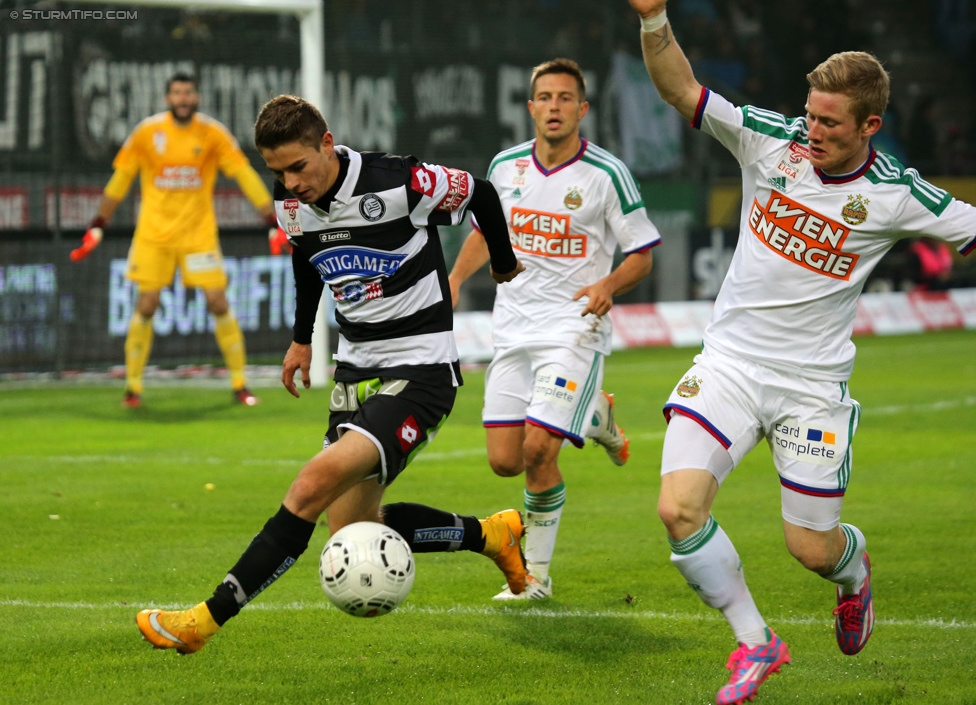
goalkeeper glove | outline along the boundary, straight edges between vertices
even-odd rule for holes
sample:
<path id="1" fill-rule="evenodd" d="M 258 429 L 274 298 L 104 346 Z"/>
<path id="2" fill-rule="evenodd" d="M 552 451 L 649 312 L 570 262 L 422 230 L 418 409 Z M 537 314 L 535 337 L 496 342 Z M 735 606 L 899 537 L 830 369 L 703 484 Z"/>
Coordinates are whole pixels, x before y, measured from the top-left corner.
<path id="1" fill-rule="evenodd" d="M 270 227 L 268 235 L 270 251 L 272 255 L 279 255 L 283 253 L 291 254 L 292 247 L 284 230 L 278 226 L 276 218 L 272 215 L 268 219 Z"/>
<path id="2" fill-rule="evenodd" d="M 105 224 L 105 219 L 96 216 L 87 231 L 85 232 L 81 246 L 71 251 L 70 255 L 70 259 L 75 262 L 85 258 L 98 246 L 103 237 L 103 228 Z"/>

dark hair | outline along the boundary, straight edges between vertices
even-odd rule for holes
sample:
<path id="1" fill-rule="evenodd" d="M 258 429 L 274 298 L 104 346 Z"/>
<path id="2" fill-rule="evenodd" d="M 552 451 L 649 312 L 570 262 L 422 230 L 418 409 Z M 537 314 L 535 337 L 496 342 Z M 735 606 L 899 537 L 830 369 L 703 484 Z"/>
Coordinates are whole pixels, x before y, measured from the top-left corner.
<path id="1" fill-rule="evenodd" d="M 317 108 L 306 100 L 292 95 L 280 95 L 267 102 L 260 111 L 254 127 L 254 144 L 259 149 L 274 149 L 291 142 L 298 142 L 305 146 L 317 148 L 321 143 L 322 137 L 328 130 L 327 123 Z"/>
<path id="2" fill-rule="evenodd" d="M 531 76 L 530 85 L 530 99 L 534 98 L 535 87 L 537 81 L 541 76 L 551 74 L 564 74 L 569 75 L 575 78 L 579 89 L 579 97 L 581 103 L 586 100 L 586 83 L 581 69 L 577 62 L 566 58 L 558 58 L 542 63 L 534 68 Z"/>
<path id="3" fill-rule="evenodd" d="M 890 79 L 882 64 L 870 53 L 855 51 L 847 51 L 832 55 L 807 75 L 807 80 L 811 88 L 820 92 L 846 94 L 850 99 L 850 110 L 857 123 L 861 124 L 872 115 L 883 116 L 889 102 Z"/>
<path id="4" fill-rule="evenodd" d="M 169 93 L 173 83 L 189 83 L 193 85 L 194 90 L 198 90 L 198 82 L 195 76 L 182 71 L 174 74 L 167 80 L 166 87 L 166 93 Z"/>

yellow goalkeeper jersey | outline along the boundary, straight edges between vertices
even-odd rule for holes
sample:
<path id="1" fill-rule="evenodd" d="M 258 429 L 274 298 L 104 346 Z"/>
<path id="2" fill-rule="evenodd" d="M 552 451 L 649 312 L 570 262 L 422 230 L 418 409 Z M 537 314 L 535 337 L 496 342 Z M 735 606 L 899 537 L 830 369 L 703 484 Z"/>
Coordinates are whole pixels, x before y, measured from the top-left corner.
<path id="1" fill-rule="evenodd" d="M 216 240 L 217 224 L 213 201 L 213 192 L 218 170 L 237 181 L 244 194 L 259 211 L 271 202 L 270 194 L 229 131 L 219 122 L 198 112 L 186 126 L 178 124 L 168 111 L 146 118 L 135 128 L 118 152 L 113 163 L 115 173 L 105 189 L 106 195 L 121 202 L 135 177 L 139 173 L 142 198 L 135 233 L 136 238 L 162 245 L 182 246 L 203 245 Z"/>

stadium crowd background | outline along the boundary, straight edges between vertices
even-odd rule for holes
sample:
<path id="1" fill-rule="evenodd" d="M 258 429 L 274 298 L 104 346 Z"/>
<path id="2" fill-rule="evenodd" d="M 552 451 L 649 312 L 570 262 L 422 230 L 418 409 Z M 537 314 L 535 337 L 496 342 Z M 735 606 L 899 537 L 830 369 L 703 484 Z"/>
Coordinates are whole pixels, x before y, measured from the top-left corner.
<path id="1" fill-rule="evenodd" d="M 118 360 L 128 293 L 118 276 L 131 236 L 138 194 L 133 193 L 114 215 L 99 253 L 77 267 L 66 256 L 89 223 L 121 142 L 139 120 L 160 109 L 164 79 L 175 68 L 200 68 L 202 109 L 230 127 L 260 173 L 267 173 L 251 143 L 252 123 L 261 103 L 277 93 L 298 91 L 300 40 L 297 20 L 289 16 L 137 7 L 138 18 L 91 21 L 6 20 L 0 26 L 0 267 L 16 268 L 20 289 L 0 287 L 0 371 L 103 364 Z M 338 141 L 356 149 L 393 151 L 483 174 L 496 151 L 532 137 L 525 101 L 530 67 L 558 55 L 577 59 L 589 77 L 591 110 L 583 124 L 584 135 L 627 160 L 622 125 L 628 125 L 619 95 L 648 80 L 639 59 L 638 23 L 627 3 L 580 0 L 485 0 L 477 4 L 435 0 L 389 3 L 378 0 L 331 0 L 325 4 L 325 114 Z M 739 104 L 752 104 L 796 116 L 804 114 L 807 72 L 832 52 L 854 48 L 875 52 L 892 75 L 892 100 L 876 145 L 964 201 L 976 203 L 976 56 L 976 0 L 823 0 L 814 7 L 799 0 L 675 0 L 668 9 L 673 26 L 701 81 Z M 617 302 L 640 303 L 713 298 L 735 244 L 741 193 L 735 160 L 708 138 L 680 124 L 673 129 L 679 158 L 663 166 L 652 159 L 630 167 L 641 183 L 647 210 L 664 235 L 651 276 Z M 288 268 L 269 257 L 264 227 L 232 183 L 220 181 L 218 215 L 225 255 L 235 260 L 230 293 L 241 313 L 249 350 L 277 358 L 288 339 L 291 298 Z M 192 359 L 211 349 L 212 337 L 191 302 L 174 293 L 173 315 L 161 317 L 156 342 L 159 359 Z M 869 283 L 869 290 L 907 290 L 919 285 L 917 261 L 907 242 L 890 252 Z M 956 256 L 948 276 L 923 284 L 931 288 L 976 286 L 976 264 Z M 495 286 L 487 275 L 472 280 L 461 308 L 489 310 Z M 468 228 L 444 232 L 446 257 L 451 261 Z M 12 1 L 5 8 L 69 8 L 71 3 Z M 618 66 L 630 61 L 629 88 L 620 88 Z M 642 117 L 637 132 L 649 130 Z"/>

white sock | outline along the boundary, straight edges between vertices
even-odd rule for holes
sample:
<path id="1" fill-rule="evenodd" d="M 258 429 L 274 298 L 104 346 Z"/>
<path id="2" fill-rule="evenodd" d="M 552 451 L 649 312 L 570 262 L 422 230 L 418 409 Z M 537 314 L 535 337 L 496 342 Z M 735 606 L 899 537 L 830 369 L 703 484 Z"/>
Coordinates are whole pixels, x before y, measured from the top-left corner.
<path id="1" fill-rule="evenodd" d="M 866 540 L 862 532 L 856 526 L 842 523 L 840 525 L 847 539 L 847 546 L 839 562 L 832 572 L 826 576 L 826 579 L 841 586 L 842 594 L 849 595 L 859 592 L 867 575 L 866 571 L 861 560 L 864 554 L 866 546 Z"/>
<path id="2" fill-rule="evenodd" d="M 525 553 L 528 572 L 542 582 L 546 581 L 554 549 L 565 498 L 565 484 L 561 482 L 557 486 L 541 493 L 524 492 L 524 501 L 526 512 L 526 534 Z"/>
<path id="3" fill-rule="evenodd" d="M 671 561 L 705 604 L 721 611 L 733 630 L 737 641 L 750 647 L 770 643 L 770 634 L 745 583 L 740 559 L 731 541 L 714 519 L 710 515 L 703 528 L 694 534 L 680 541 L 669 540 L 672 548 Z"/>

